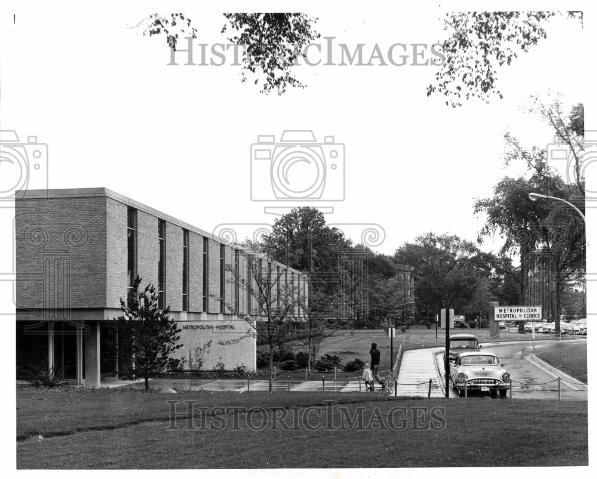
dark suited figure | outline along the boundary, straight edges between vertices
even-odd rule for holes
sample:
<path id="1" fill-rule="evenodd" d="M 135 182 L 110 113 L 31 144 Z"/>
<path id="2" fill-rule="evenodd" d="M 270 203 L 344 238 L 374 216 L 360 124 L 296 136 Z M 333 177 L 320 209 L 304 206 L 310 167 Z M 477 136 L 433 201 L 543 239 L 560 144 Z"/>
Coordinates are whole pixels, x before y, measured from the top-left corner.
<path id="1" fill-rule="evenodd" d="M 379 375 L 380 363 L 380 352 L 377 348 L 376 343 L 372 343 L 370 352 L 371 360 L 371 367 L 374 378 L 383 388 L 385 386 L 384 382 Z"/>

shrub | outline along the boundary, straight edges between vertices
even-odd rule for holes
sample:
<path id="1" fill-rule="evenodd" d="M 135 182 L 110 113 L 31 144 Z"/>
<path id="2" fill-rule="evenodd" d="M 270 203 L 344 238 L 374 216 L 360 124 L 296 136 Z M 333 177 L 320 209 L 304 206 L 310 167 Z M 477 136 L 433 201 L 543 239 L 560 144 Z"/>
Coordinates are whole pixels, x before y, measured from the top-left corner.
<path id="1" fill-rule="evenodd" d="M 40 388 L 56 388 L 61 386 L 64 382 L 56 378 L 55 375 L 50 376 L 48 369 L 44 366 L 30 364 L 24 367 L 17 372 L 18 377 L 30 381 L 33 386 Z"/>
<path id="2" fill-rule="evenodd" d="M 332 355 L 328 353 L 320 357 L 314 364 L 314 368 L 318 371 L 325 371 L 330 370 L 339 365 L 341 361 L 339 357 L 335 355 Z"/>
<path id="3" fill-rule="evenodd" d="M 236 366 L 233 371 L 235 377 L 246 377 L 246 376 L 248 372 L 248 367 L 243 364 Z"/>
<path id="4" fill-rule="evenodd" d="M 361 360 L 357 358 L 353 359 L 355 360 L 350 361 L 344 366 L 343 370 L 346 372 L 357 372 L 363 369 L 365 363 Z"/>
<path id="5" fill-rule="evenodd" d="M 266 352 L 261 351 L 257 351 L 256 363 L 258 368 L 263 368 L 268 367 L 269 363 L 269 354 Z"/>
<path id="6" fill-rule="evenodd" d="M 293 371 L 297 369 L 298 369 L 299 365 L 295 360 L 291 359 L 289 359 L 279 364 L 279 368 L 282 370 L 289 371 Z"/>
<path id="7" fill-rule="evenodd" d="M 225 367 L 224 363 L 221 361 L 221 357 L 220 359 L 213 368 L 214 371 L 221 372 L 225 371 Z"/>
<path id="8" fill-rule="evenodd" d="M 281 362 L 289 360 L 294 360 L 295 358 L 294 353 L 291 351 L 285 348 L 280 347 L 279 350 L 275 350 L 273 356 L 274 362 Z"/>
<path id="9" fill-rule="evenodd" d="M 182 357 L 184 358 L 169 358 L 168 360 L 168 364 L 167 368 L 168 372 L 179 373 L 183 372 L 185 368 L 186 360 L 186 358 Z"/>
<path id="10" fill-rule="evenodd" d="M 296 353 L 295 358 L 295 360 L 301 368 L 306 368 L 308 365 L 309 359 L 309 355 L 305 352 L 300 352 Z"/>

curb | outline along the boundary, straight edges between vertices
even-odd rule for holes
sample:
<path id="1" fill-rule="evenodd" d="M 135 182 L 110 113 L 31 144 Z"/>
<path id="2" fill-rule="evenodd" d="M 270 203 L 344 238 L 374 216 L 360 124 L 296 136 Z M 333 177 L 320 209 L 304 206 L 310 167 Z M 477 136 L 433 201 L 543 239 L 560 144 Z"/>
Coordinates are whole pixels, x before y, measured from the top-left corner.
<path id="1" fill-rule="evenodd" d="M 559 378 L 570 388 L 575 391 L 583 391 L 587 389 L 587 384 L 583 383 L 575 378 L 552 366 L 546 362 L 537 357 L 536 355 L 531 353 L 527 356 L 527 360 L 532 364 L 555 378 Z"/>

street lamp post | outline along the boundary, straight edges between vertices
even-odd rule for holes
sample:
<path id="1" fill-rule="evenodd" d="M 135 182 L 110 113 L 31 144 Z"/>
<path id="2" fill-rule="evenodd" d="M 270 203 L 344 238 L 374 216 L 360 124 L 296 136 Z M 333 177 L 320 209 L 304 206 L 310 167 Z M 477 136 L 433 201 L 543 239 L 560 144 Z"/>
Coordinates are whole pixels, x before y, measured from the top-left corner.
<path id="1" fill-rule="evenodd" d="M 571 207 L 579 214 L 585 224 L 586 224 L 586 220 L 585 216 L 580 209 L 570 202 L 561 198 L 547 195 L 539 194 L 541 193 L 531 192 L 528 196 L 531 201 L 536 202 L 540 198 L 553 200 L 562 202 Z M 558 306 L 558 301 L 556 298 L 556 312 L 555 310 L 556 318 L 556 333 L 560 328 L 559 326 L 560 322 L 560 314 Z M 556 288 L 559 287 L 557 283 L 557 277 L 556 280 Z"/>
<path id="2" fill-rule="evenodd" d="M 580 209 L 573 204 L 566 200 L 557 197 L 545 195 L 539 193 L 531 192 L 528 196 L 531 201 L 536 202 L 538 198 L 550 199 L 562 202 L 573 208 L 580 216 L 586 222 L 585 216 L 580 210 Z"/>

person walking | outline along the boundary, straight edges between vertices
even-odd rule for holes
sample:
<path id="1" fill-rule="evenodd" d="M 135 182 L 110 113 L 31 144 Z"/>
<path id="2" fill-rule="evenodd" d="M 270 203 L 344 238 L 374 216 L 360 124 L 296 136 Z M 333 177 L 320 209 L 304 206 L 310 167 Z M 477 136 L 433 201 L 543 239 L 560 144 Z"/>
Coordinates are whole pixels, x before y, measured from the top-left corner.
<path id="1" fill-rule="evenodd" d="M 362 375 L 362 380 L 363 378 L 365 384 L 366 390 L 370 391 L 374 391 L 374 380 L 372 372 L 370 368 L 370 364 L 366 363 L 363 370 Z"/>
<path id="2" fill-rule="evenodd" d="M 383 387 L 386 387 L 384 382 L 379 375 L 380 363 L 380 358 L 381 354 L 377 347 L 376 343 L 372 343 L 370 352 L 371 360 L 371 366 L 373 375 L 375 380 Z"/>

